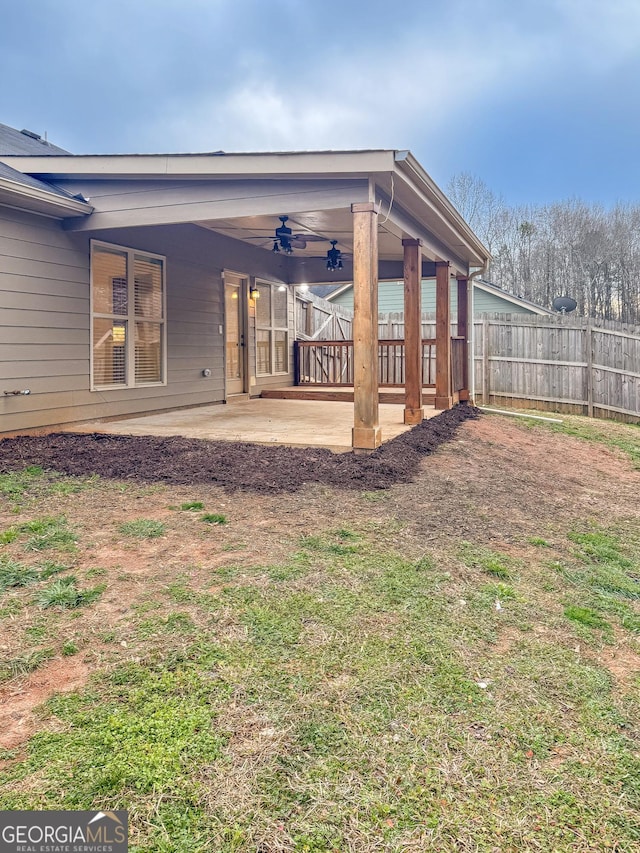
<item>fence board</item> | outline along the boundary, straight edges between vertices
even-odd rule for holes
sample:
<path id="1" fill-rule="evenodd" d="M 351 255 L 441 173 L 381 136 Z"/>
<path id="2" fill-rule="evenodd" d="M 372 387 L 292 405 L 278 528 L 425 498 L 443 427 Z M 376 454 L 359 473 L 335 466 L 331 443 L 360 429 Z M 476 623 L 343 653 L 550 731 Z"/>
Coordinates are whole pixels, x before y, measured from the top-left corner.
<path id="1" fill-rule="evenodd" d="M 554 405 L 566 407 L 592 415 L 597 411 L 608 416 L 625 415 L 640 420 L 640 328 L 591 318 L 548 317 L 525 317 L 514 315 L 486 315 L 475 321 L 474 373 L 477 400 L 482 403 L 526 400 L 543 408 L 553 409 Z"/>
<path id="2" fill-rule="evenodd" d="M 510 398 L 518 405 L 530 404 L 545 409 L 558 408 L 593 415 L 640 420 L 640 327 L 613 321 L 567 316 L 534 316 L 518 314 L 483 315 L 474 319 L 474 375 L 476 400 L 483 403 L 496 402 L 505 405 Z M 348 341 L 352 336 L 352 312 L 309 293 L 296 293 L 296 320 L 299 340 Z M 389 342 L 404 339 L 404 312 L 379 314 L 379 339 Z M 383 349 L 381 370 L 391 384 L 401 384 L 404 376 L 402 349 Z M 423 354 L 423 373 L 426 385 L 434 382 L 435 347 L 431 347 Z M 422 316 L 422 339 L 435 339 L 435 314 L 424 312 Z M 341 377 L 346 377 L 350 368 L 346 361 L 336 369 Z M 451 323 L 451 337 L 457 337 L 457 323 Z M 346 358 L 345 351 L 339 350 L 334 358 Z"/>
<path id="3" fill-rule="evenodd" d="M 352 338 L 352 326 L 353 312 L 348 309 L 325 300 L 311 293 L 296 290 L 295 307 L 296 339 L 301 340 L 348 340 Z"/>

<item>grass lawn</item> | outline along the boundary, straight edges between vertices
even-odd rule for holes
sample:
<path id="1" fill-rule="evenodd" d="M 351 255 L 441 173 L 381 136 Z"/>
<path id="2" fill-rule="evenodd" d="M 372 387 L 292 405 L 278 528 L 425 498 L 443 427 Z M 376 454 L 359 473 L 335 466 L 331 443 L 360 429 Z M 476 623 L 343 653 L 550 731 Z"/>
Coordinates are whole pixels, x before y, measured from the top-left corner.
<path id="1" fill-rule="evenodd" d="M 613 445 L 607 438 L 610 426 L 571 417 L 562 431 L 488 416 L 464 426 L 461 437 L 426 461 L 417 482 L 382 492 L 348 493 L 315 486 L 294 495 L 227 495 L 218 488 L 169 487 L 67 478 L 36 468 L 0 476 L 0 743 L 0 809 L 129 809 L 131 849 L 140 853 L 215 851 L 341 853 L 380 851 L 637 851 L 640 847 L 640 528 L 638 521 L 637 427 L 616 424 Z"/>

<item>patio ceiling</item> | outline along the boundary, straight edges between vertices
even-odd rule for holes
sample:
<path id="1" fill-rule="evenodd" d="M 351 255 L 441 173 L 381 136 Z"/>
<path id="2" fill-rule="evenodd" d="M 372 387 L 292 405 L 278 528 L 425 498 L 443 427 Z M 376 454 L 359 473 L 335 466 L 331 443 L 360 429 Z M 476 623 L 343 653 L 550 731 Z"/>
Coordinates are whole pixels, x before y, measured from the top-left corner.
<path id="1" fill-rule="evenodd" d="M 292 255 L 298 258 L 325 258 L 331 240 L 338 240 L 337 247 L 346 255 L 351 256 L 353 249 L 353 228 L 352 215 L 349 209 L 319 210 L 297 213 L 290 216 L 286 224 L 292 229 L 294 235 L 300 235 L 308 240 L 305 248 L 295 247 Z M 214 220 L 199 222 L 200 226 L 248 243 L 254 247 L 272 251 L 275 230 L 281 223 L 277 215 L 264 215 Z M 398 260 L 402 260 L 403 252 L 401 241 L 386 225 L 379 225 L 378 233 L 380 258 Z M 287 215 L 287 211 L 283 210 L 281 215 Z"/>

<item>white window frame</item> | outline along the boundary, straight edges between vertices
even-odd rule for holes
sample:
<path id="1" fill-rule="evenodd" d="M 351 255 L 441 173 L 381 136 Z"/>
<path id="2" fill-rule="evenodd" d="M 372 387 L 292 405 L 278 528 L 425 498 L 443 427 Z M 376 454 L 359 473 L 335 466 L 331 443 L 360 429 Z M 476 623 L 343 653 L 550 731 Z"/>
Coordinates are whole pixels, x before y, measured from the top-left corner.
<path id="1" fill-rule="evenodd" d="M 166 296 L 166 256 L 103 241 L 90 239 L 90 391 L 116 390 L 167 386 L 167 319 Z M 106 314 L 94 311 L 94 251 L 97 247 L 116 251 L 127 255 L 127 304 L 128 312 L 126 316 L 127 330 L 126 341 L 126 382 L 103 385 L 94 383 L 94 319 L 116 319 L 125 315 Z M 151 322 L 159 322 L 161 329 L 161 345 L 162 349 L 161 366 L 162 381 L 142 382 L 135 382 L 135 320 L 142 321 L 135 313 L 135 302 L 134 259 L 136 255 L 162 261 L 162 318 L 142 318 Z"/>
<path id="2" fill-rule="evenodd" d="M 274 292 L 277 292 L 282 283 L 277 283 L 256 279 L 255 286 L 263 286 L 270 287 L 271 293 L 270 305 L 271 309 L 270 324 L 267 326 L 258 324 L 257 307 L 255 315 L 255 331 L 256 335 L 255 346 L 255 377 L 264 377 L 281 375 L 285 376 L 291 373 L 291 330 L 289 324 L 290 294 L 288 286 L 285 294 L 286 302 L 286 326 L 275 326 L 274 321 Z M 267 373 L 258 373 L 258 331 L 270 331 L 270 359 L 272 370 Z M 275 361 L 275 339 L 274 332 L 286 332 L 286 357 L 287 369 L 283 371 L 274 371 Z"/>

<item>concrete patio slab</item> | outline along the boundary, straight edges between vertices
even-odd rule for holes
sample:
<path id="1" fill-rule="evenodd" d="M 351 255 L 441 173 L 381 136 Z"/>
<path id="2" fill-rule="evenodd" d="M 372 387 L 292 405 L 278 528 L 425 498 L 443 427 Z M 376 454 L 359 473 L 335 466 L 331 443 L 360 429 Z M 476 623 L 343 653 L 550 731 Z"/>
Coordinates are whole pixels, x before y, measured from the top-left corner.
<path id="1" fill-rule="evenodd" d="M 240 400 L 225 404 L 218 404 L 103 422 L 88 422 L 68 426 L 64 432 L 94 432 L 124 435 L 178 436 L 223 441 L 237 441 L 295 446 L 325 447 L 337 452 L 351 451 L 351 431 L 353 424 L 353 404 L 346 402 L 327 402 L 303 400 L 257 399 Z M 380 404 L 380 420 L 383 442 L 411 429 L 403 423 L 403 406 L 395 404 Z M 425 406 L 425 415 L 429 417 L 437 414 L 434 409 Z"/>

